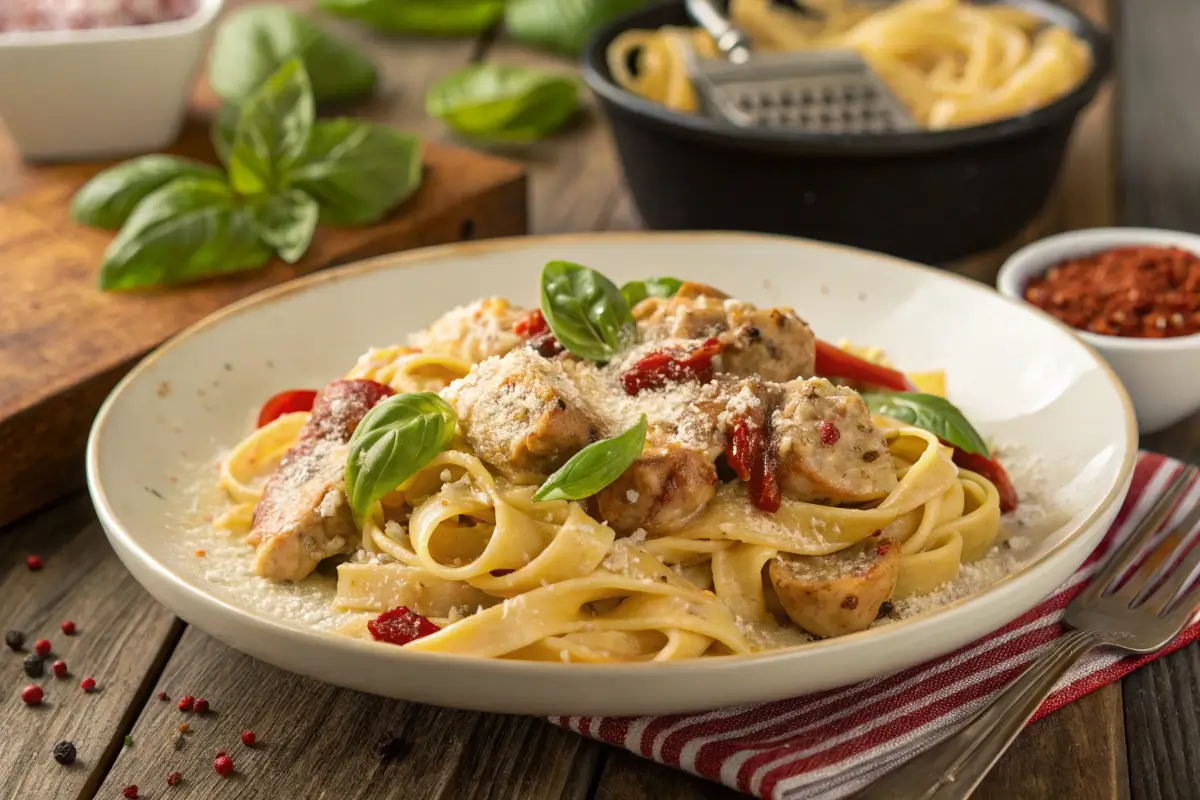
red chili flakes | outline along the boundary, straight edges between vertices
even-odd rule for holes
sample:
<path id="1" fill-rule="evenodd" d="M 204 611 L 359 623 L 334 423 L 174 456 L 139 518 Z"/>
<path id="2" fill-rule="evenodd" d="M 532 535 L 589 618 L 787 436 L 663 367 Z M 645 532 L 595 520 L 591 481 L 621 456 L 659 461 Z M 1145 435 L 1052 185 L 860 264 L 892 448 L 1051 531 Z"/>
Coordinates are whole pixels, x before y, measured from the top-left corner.
<path id="1" fill-rule="evenodd" d="M 885 543 L 879 545 L 876 549 L 876 555 L 881 558 L 886 556 L 890 550 L 890 544 Z"/>
<path id="2" fill-rule="evenodd" d="M 193 708 L 195 700 L 193 696 L 188 695 L 181 698 L 178 702 L 178 709 L 182 711 L 191 711 Z"/>
<path id="3" fill-rule="evenodd" d="M 1200 332 L 1200 257 L 1183 249 L 1172 247 L 1143 246 L 1118 248 L 1061 263 L 1027 284 L 1022 293 L 1026 300 L 1075 328 L 1105 335 L 1150 338 L 1178 337 Z"/>
<path id="4" fill-rule="evenodd" d="M 44 658 L 50 654 L 52 649 L 50 641 L 46 639 L 40 639 L 35 642 L 34 649 L 37 656 Z"/>
<path id="5" fill-rule="evenodd" d="M 174 786 L 178 785 L 182 781 L 182 777 L 180 772 L 176 771 L 169 774 L 167 777 L 166 781 L 169 786 Z"/>
<path id="6" fill-rule="evenodd" d="M 167 701 L 170 699 L 165 691 L 160 691 L 156 697 L 161 701 Z"/>
<path id="7" fill-rule="evenodd" d="M 61 660 L 56 660 L 52 665 L 52 672 L 56 678 L 63 678 L 67 676 L 68 672 L 66 661 Z"/>
<path id="8" fill-rule="evenodd" d="M 256 739 L 256 735 L 253 731 L 245 730 L 241 734 L 241 739 L 244 745 L 248 747 L 254 746 Z"/>
<path id="9" fill-rule="evenodd" d="M 77 630 L 76 624 L 70 620 L 66 620 L 61 623 L 60 627 L 63 633 L 68 636 L 71 636 L 75 634 Z"/>
<path id="10" fill-rule="evenodd" d="M 94 678 L 90 677 L 85 677 L 80 684 L 81 689 L 86 692 L 92 692 L 96 686 L 96 682 Z"/>
<path id="11" fill-rule="evenodd" d="M 44 695 L 42 688 L 33 684 L 25 686 L 21 693 L 21 698 L 24 703 L 28 705 L 35 706 L 40 705 L 43 699 Z"/>
<path id="12" fill-rule="evenodd" d="M 827 421 L 821 421 L 818 425 L 820 439 L 822 446 L 830 447 L 837 443 L 840 438 L 840 431 L 834 423 Z"/>
<path id="13" fill-rule="evenodd" d="M 29 555 L 26 560 L 27 568 L 31 571 L 38 571 L 43 567 L 43 563 L 40 557 L 36 555 Z"/>
<path id="14" fill-rule="evenodd" d="M 664 350 L 652 352 L 642 358 L 620 376 L 623 389 L 629 395 L 638 395 L 641 391 L 661 388 L 670 383 L 693 381 L 707 383 L 714 378 L 713 358 L 721 353 L 722 347 L 717 338 L 710 338 L 690 352 L 678 350 Z"/>
<path id="15" fill-rule="evenodd" d="M 403 645 L 432 634 L 436 633 L 440 630 L 434 623 L 403 606 L 399 606 L 383 613 L 367 623 L 368 630 L 375 640 L 398 645 Z"/>
<path id="16" fill-rule="evenodd" d="M 217 773 L 223 777 L 227 776 L 233 772 L 234 768 L 233 761 L 227 755 L 221 754 L 214 761 L 214 768 Z"/>
<path id="17" fill-rule="evenodd" d="M 209 702 L 204 698 L 196 698 L 193 704 L 193 710 L 199 714 L 205 714 L 209 709 Z"/>
<path id="18" fill-rule="evenodd" d="M 139 796 L 139 790 L 137 785 L 130 785 L 123 788 L 123 797 L 132 800 L 136 800 Z"/>

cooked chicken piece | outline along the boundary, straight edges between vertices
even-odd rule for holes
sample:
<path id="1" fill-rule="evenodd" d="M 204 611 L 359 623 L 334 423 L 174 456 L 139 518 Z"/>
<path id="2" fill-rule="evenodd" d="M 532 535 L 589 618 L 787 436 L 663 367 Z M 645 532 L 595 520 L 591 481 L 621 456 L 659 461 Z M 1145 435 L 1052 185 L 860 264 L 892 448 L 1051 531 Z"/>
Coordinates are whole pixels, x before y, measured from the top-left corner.
<path id="1" fill-rule="evenodd" d="M 529 314 L 529 310 L 514 306 L 502 298 L 494 297 L 480 300 L 467 306 L 460 306 L 446 313 L 425 330 L 410 337 L 411 344 L 424 350 L 445 353 L 472 363 L 477 363 L 490 357 L 503 355 L 524 343 L 524 339 L 513 332 L 514 325 Z"/>
<path id="2" fill-rule="evenodd" d="M 872 422 L 868 408 L 857 393 L 845 387 L 836 387 L 825 378 L 813 378 L 806 381 L 793 381 L 783 386 L 784 400 L 772 416 L 773 435 L 778 442 L 780 485 L 784 495 L 798 500 L 855 503 L 878 499 L 887 495 L 897 484 L 893 463 L 884 437 Z"/>
<path id="3" fill-rule="evenodd" d="M 889 539 L 870 537 L 865 541 L 831 555 L 817 556 L 778 555 L 769 565 L 770 580 L 789 618 L 798 626 L 817 637 L 833 637 L 864 630 L 877 618 L 882 604 L 891 597 L 896 585 L 900 560 L 900 548 Z"/>
<path id="4" fill-rule="evenodd" d="M 756 375 L 770 381 L 784 381 L 811 376 L 815 370 L 815 338 L 809 326 L 788 307 L 760 309 L 751 304 L 729 298 L 721 292 L 701 284 L 685 283 L 672 298 L 648 298 L 635 306 L 634 313 L 642 340 L 718 338 L 724 346 L 718 371 L 739 375 Z"/>
<path id="5" fill-rule="evenodd" d="M 560 363 L 543 358 L 531 350 L 521 347 L 500 358 L 490 359 L 480 364 L 466 377 L 447 388 L 442 394 L 457 412 L 460 426 L 471 446 L 481 459 L 511 478 L 531 481 L 549 475 L 595 438 L 595 427 L 585 404 Z"/>
<path id="6" fill-rule="evenodd" d="M 643 454 L 615 481 L 600 492 L 596 498 L 598 516 L 620 534 L 629 534 L 641 528 L 651 535 L 661 535 L 679 529 L 702 511 L 715 494 L 717 475 L 712 459 L 702 451 L 686 448 L 659 435 L 649 436 Z"/>
<path id="7" fill-rule="evenodd" d="M 358 532 L 345 498 L 343 477 L 347 455 L 346 445 L 363 417 L 375 404 L 392 393 L 388 387 L 370 380 L 338 380 L 326 386 L 316 397 L 310 417 L 300 434 L 299 441 L 285 456 L 265 485 L 263 496 L 255 510 L 252 528 L 246 542 L 257 547 L 255 567 L 259 576 L 278 581 L 298 581 L 309 575 L 323 559 L 352 549 Z"/>

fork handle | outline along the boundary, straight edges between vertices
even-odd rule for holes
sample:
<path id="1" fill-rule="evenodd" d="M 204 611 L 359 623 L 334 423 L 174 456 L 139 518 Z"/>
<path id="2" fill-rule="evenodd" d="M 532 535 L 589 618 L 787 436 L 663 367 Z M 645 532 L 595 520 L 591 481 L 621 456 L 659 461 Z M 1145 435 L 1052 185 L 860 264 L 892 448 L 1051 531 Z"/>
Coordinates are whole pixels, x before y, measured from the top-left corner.
<path id="1" fill-rule="evenodd" d="M 1049 694 L 1057 682 L 1082 655 L 1109 639 L 1104 633 L 1075 630 L 1059 638 L 1014 683 L 983 709 L 962 729 L 882 778 L 857 796 L 856 800 L 964 800 L 969 797 Z"/>
<path id="2" fill-rule="evenodd" d="M 725 13 L 721 11 L 713 0 L 685 0 L 685 6 L 690 15 L 715 41 L 719 50 L 734 64 L 745 64 L 751 56 L 751 42 L 747 34 L 732 23 Z"/>

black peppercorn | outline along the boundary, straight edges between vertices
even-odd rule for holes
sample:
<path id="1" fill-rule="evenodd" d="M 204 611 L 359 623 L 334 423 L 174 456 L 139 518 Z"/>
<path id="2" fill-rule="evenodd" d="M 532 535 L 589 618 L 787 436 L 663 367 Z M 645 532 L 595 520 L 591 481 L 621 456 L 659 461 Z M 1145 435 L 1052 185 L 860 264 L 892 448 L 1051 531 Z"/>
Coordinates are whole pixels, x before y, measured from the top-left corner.
<path id="1" fill-rule="evenodd" d="M 387 762 L 397 758 L 404 754 L 407 749 L 404 739 L 398 733 L 388 733 L 379 739 L 376 744 L 375 749 L 377 754 L 382 761 Z"/>
<path id="2" fill-rule="evenodd" d="M 77 754 L 75 746 L 69 741 L 62 741 L 55 746 L 53 753 L 55 760 L 59 763 L 65 765 L 69 765 L 75 762 Z"/>
<path id="3" fill-rule="evenodd" d="M 17 630 L 10 630 L 6 632 L 4 639 L 6 645 L 13 651 L 20 651 L 23 647 L 25 640 L 25 634 Z"/>
<path id="4" fill-rule="evenodd" d="M 35 654 L 29 654 L 24 660 L 23 664 L 25 673 L 32 678 L 41 678 L 44 674 L 44 663 L 43 659 Z"/>

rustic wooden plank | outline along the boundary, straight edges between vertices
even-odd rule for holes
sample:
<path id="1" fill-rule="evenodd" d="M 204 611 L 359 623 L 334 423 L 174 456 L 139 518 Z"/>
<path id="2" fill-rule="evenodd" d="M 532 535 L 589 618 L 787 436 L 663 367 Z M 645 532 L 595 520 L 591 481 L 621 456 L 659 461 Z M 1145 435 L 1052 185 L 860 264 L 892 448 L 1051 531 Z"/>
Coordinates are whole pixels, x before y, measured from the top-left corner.
<path id="1" fill-rule="evenodd" d="M 70 675 L 62 680 L 52 677 L 47 663 L 44 677 L 32 680 L 23 672 L 24 655 L 0 648 L 0 682 L 5 688 L 0 707 L 0 797 L 44 799 L 92 797 L 149 688 L 149 676 L 157 675 L 181 629 L 171 614 L 152 600 L 135 582 L 106 543 L 86 497 L 78 496 L 18 525 L 0 537 L 0 630 L 22 630 L 27 636 L 26 652 L 31 652 L 36 638 L 50 639 L 54 657 L 66 660 Z M 54 746 L 63 739 L 74 742 L 79 756 L 74 766 L 61 766 L 51 757 Z M 45 699 L 40 707 L 25 706 L 18 697 L 22 688 L 32 682 L 44 687 Z M 86 694 L 78 686 L 84 676 L 93 676 L 99 685 L 97 692 Z M 30 554 L 39 554 L 45 565 L 39 572 L 28 571 L 25 561 Z M 77 634 L 67 637 L 58 625 L 68 618 L 77 624 Z"/>
<path id="2" fill-rule="evenodd" d="M 720 784 L 711 782 L 686 773 L 669 769 L 623 750 L 608 747 L 594 800 L 639 800 L 643 798 L 657 800 L 729 800 L 744 796 Z"/>
<path id="3" fill-rule="evenodd" d="M 1120 167 L 1123 206 L 1121 219 L 1124 224 L 1200 231 L 1200 192 L 1194 179 L 1200 167 L 1200 155 L 1192 145 L 1200 133 L 1200 113 L 1192 102 L 1194 79 L 1200 58 L 1188 33 L 1200 24 L 1200 6 L 1183 0 L 1165 0 L 1148 4 L 1125 0 L 1119 4 L 1121 23 L 1119 74 L 1121 88 Z M 1124 703 L 1132 796 L 1137 800 L 1195 797 L 1200 783 L 1200 766 L 1195 757 L 1200 734 L 1200 648 L 1195 644 L 1151 663 L 1124 679 Z M 1162 432 L 1142 439 L 1142 446 L 1194 463 L 1200 462 L 1200 417 L 1194 417 Z"/>
<path id="4" fill-rule="evenodd" d="M 536 719 L 487 715 L 382 699 L 292 675 L 240 654 L 189 626 L 133 728 L 133 747 L 123 748 L 97 796 L 118 798 L 122 788 L 135 783 L 148 797 L 159 797 L 168 773 L 179 771 L 184 780 L 170 792 L 171 798 L 285 798 L 459 799 L 584 800 L 595 758 L 582 738 Z M 180 712 L 176 700 L 186 694 L 208 699 L 212 709 L 204 714 Z M 222 779 L 212 767 L 216 752 L 225 750 L 235 763 L 235 774 Z M 387 737 L 395 737 L 397 757 L 384 761 L 375 746 Z M 253 729 L 258 742 L 250 749 L 240 741 L 241 730 Z M 178 749 L 173 738 L 181 721 L 190 725 Z M 166 692 L 170 701 L 155 699 L 159 691 Z"/>
<path id="5" fill-rule="evenodd" d="M 316 269 L 386 252 L 470 238 L 516 235 L 527 231 L 524 173 L 519 164 L 431 141 L 425 149 L 426 180 L 421 190 L 384 223 L 368 228 L 320 228 L 306 257 L 293 267 L 277 260 L 267 267 L 238 276 L 168 290 L 130 294 L 101 293 L 95 286 L 96 272 L 112 234 L 74 224 L 67 213 L 70 197 L 102 164 L 79 164 L 33 167 L 21 164 L 7 142 L 0 138 L 0 277 L 7 290 L 0 297 L 0 447 L 9 456 L 0 463 L 0 483 L 12 490 L 0 496 L 0 525 L 9 522 L 81 484 L 78 459 L 92 415 L 113 384 L 139 356 L 188 324 L 235 299 Z M 380 71 L 380 89 L 373 101 L 349 110 L 424 136 L 441 136 L 441 126 L 424 113 L 423 94 L 436 78 L 471 59 L 476 47 L 474 40 L 439 40 L 375 36 L 362 26 L 334 19 L 328 25 L 373 56 Z M 214 160 L 205 119 L 220 103 L 201 81 L 193 106 L 197 118 L 171 150 L 206 160 Z"/>

